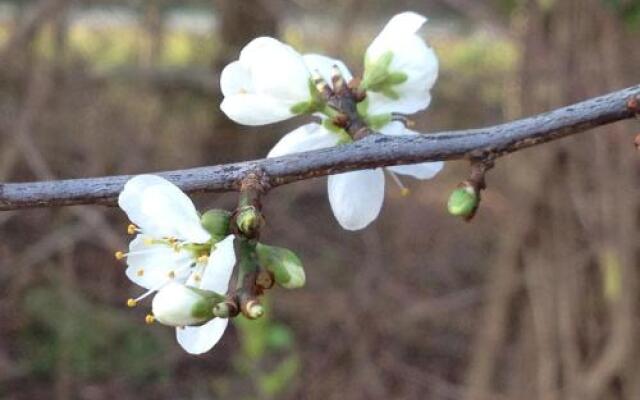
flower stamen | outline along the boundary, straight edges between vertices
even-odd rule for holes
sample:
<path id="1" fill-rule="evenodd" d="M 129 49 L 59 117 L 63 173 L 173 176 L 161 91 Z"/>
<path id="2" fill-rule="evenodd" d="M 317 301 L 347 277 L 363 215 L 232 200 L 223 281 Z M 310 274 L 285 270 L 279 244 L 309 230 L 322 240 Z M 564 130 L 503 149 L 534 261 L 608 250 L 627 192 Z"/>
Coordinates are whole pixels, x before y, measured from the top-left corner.
<path id="1" fill-rule="evenodd" d="M 397 175 L 397 174 L 390 170 L 386 170 L 390 175 L 394 181 L 399 187 L 401 196 L 405 197 L 409 195 L 411 193 L 409 188 L 405 186 Z"/>
<path id="2" fill-rule="evenodd" d="M 149 325 L 154 323 L 155 321 L 155 317 L 151 314 L 147 314 L 145 317 L 145 323 Z"/>
<path id="3" fill-rule="evenodd" d="M 137 226 L 133 224 L 129 224 L 127 227 L 127 232 L 129 235 L 133 235 L 136 233 L 140 232 L 140 230 Z"/>

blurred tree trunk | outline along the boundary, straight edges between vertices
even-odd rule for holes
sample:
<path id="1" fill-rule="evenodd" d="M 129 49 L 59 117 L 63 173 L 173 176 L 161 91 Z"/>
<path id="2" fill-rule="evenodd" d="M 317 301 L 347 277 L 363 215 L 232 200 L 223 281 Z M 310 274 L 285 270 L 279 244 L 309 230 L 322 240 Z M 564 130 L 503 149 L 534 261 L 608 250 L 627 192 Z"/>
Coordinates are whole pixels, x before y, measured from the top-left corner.
<path id="1" fill-rule="evenodd" d="M 519 283 L 518 296 L 504 296 L 493 302 L 490 294 L 469 370 L 467 399 L 477 400 L 495 398 L 497 391 L 511 399 L 637 399 L 640 394 L 629 377 L 636 379 L 638 349 L 633 339 L 637 333 L 637 281 L 638 249 L 634 239 L 638 234 L 637 218 L 639 214 L 638 161 L 628 126 L 618 125 L 585 137 L 568 139 L 507 161 L 520 163 L 519 168 L 506 168 L 510 173 L 502 176 L 511 187 L 515 219 L 507 219 L 502 234 L 511 237 L 514 232 L 522 229 L 522 219 L 528 222 L 527 230 L 508 266 L 496 262 L 491 287 L 517 274 Z M 600 0 L 529 1 L 514 15 L 523 50 L 519 86 L 521 108 L 526 116 L 636 83 L 640 74 L 632 68 L 640 54 L 620 15 Z M 504 328 L 505 318 L 496 318 L 496 310 L 512 315 Z M 542 165 L 552 166 L 552 175 L 538 173 Z M 535 188 L 545 195 L 538 201 L 531 201 Z M 510 241 L 504 241 L 503 246 L 511 246 Z"/>
<path id="2" fill-rule="evenodd" d="M 253 39 L 260 36 L 277 36 L 278 26 L 278 14 L 269 1 L 249 0 L 239 2 L 223 0 L 214 0 L 213 4 L 218 18 L 218 29 L 217 34 L 221 48 L 218 56 L 214 63 L 214 70 L 219 77 L 223 68 L 230 62 L 238 58 L 240 50 Z M 238 134 L 239 125 L 228 119 L 222 112 L 218 111 L 212 127 L 213 133 L 202 147 L 204 150 L 203 159 L 207 162 L 215 163 L 256 157 L 257 149 L 261 147 L 260 141 L 269 138 L 264 135 L 247 136 Z M 214 99 L 217 111 L 223 98 L 220 92 L 218 97 Z M 214 145 L 216 149 L 215 155 L 210 150 Z"/>

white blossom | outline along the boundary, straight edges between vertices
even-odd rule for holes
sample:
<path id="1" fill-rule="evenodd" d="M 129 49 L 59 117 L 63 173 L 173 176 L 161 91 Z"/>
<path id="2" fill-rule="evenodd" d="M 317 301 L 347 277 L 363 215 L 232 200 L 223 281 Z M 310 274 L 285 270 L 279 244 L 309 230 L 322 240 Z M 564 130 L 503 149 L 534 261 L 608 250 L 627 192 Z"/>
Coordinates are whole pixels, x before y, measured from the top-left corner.
<path id="1" fill-rule="evenodd" d="M 413 12 L 404 12 L 393 17 L 369 46 L 365 54 L 365 60 L 364 85 L 368 79 L 382 79 L 382 82 L 369 82 L 378 84 L 378 91 L 373 88 L 368 90 L 368 112 L 373 115 L 391 113 L 411 114 L 427 108 L 431 101 L 430 91 L 436 81 L 438 73 L 438 60 L 434 52 L 422 39 L 417 32 L 426 21 L 425 17 Z"/>
<path id="2" fill-rule="evenodd" d="M 180 308 L 195 298 L 175 296 L 175 304 L 171 305 L 172 295 L 191 288 L 222 294 L 226 293 L 236 259 L 233 245 L 234 235 L 229 235 L 216 243 L 210 234 L 202 227 L 199 214 L 188 196 L 166 179 L 152 175 L 140 175 L 128 180 L 117 201 L 133 223 L 131 233 L 137 233 L 129 247 L 129 252 L 115 254 L 119 258 L 126 258 L 127 266 L 126 274 L 132 281 L 149 290 L 135 299 L 130 299 L 129 305 L 133 306 L 143 299 L 157 292 L 153 309 L 162 311 L 154 319 L 171 326 L 185 324 L 177 328 L 177 339 L 185 350 L 196 355 L 208 351 L 217 343 L 228 323 L 227 319 L 214 318 L 209 321 L 186 318 L 190 310 Z M 200 326 L 188 326 L 203 322 L 207 323 Z"/>
<path id="3" fill-rule="evenodd" d="M 241 51 L 239 59 L 226 66 L 222 72 L 220 84 L 224 99 L 220 107 L 227 116 L 236 122 L 246 125 L 261 125 L 285 120 L 299 113 L 295 107 L 302 107 L 312 101 L 310 89 L 310 74 L 301 55 L 289 46 L 269 37 L 261 37 L 251 41 Z"/>

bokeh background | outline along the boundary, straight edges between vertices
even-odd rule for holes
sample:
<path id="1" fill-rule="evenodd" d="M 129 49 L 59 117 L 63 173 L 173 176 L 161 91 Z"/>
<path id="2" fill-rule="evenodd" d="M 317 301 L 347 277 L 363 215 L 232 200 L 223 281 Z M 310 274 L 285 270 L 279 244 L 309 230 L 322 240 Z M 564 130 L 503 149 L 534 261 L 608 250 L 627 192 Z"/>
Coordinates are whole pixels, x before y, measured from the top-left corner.
<path id="1" fill-rule="evenodd" d="M 638 125 L 633 120 L 514 154 L 500 160 L 488 178 L 489 188 L 476 219 L 468 224 L 446 215 L 447 194 L 468 172 L 464 162 L 450 162 L 439 176 L 428 182 L 405 181 L 413 193 L 405 198 L 389 179 L 383 214 L 369 229 L 354 233 L 341 230 L 328 207 L 325 178 L 274 189 L 265 200 L 268 225 L 263 237 L 266 242 L 295 249 L 306 264 L 308 286 L 297 291 L 273 290 L 268 296 L 269 316 L 253 323 L 238 319 L 213 351 L 199 358 L 185 354 L 175 342 L 172 328 L 144 325 L 145 306 L 127 310 L 125 300 L 141 291 L 125 278 L 123 264 L 113 259 L 113 251 L 125 248 L 127 219 L 118 209 L 91 206 L 0 213 L 0 398 L 5 399 L 514 399 L 640 399 L 640 370 L 637 232 L 640 224 L 639 167 L 632 136 Z M 300 124 L 300 120 L 259 128 L 235 126 L 220 111 L 219 72 L 249 40 L 259 35 L 273 35 L 306 52 L 320 52 L 344 59 L 354 72 L 361 72 L 363 50 L 392 14 L 411 9 L 431 18 L 422 34 L 440 57 L 441 71 L 429 110 L 415 118 L 419 130 L 427 132 L 484 126 L 523 117 L 640 82 L 640 0 L 329 0 L 97 1 L 45 0 L 0 1 L 0 181 L 26 181 L 176 169 L 263 157 L 282 134 Z M 201 208 L 234 207 L 235 196 L 228 194 L 196 197 Z"/>

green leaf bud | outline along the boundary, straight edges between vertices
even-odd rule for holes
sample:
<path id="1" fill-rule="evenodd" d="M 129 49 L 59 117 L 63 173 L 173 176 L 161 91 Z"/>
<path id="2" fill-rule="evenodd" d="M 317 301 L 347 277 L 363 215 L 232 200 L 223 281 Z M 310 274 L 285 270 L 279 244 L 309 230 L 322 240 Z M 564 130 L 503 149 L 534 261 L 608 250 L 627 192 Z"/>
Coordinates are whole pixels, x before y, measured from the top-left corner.
<path id="1" fill-rule="evenodd" d="M 266 245 L 258 243 L 256 249 L 259 263 L 269 271 L 273 273 L 275 281 L 284 288 L 291 289 L 303 287 L 305 283 L 305 273 L 300 259 L 289 249 Z"/>
<path id="2" fill-rule="evenodd" d="M 231 214 L 229 211 L 218 209 L 213 209 L 204 213 L 201 218 L 201 223 L 205 230 L 206 230 L 213 236 L 218 238 L 227 236 L 230 232 L 229 226 Z"/>
<path id="3" fill-rule="evenodd" d="M 264 221 L 262 216 L 260 212 L 253 206 L 245 206 L 240 209 L 236 217 L 236 224 L 238 228 L 242 233 L 248 237 L 254 237 L 262 226 Z"/>
<path id="4" fill-rule="evenodd" d="M 453 215 L 466 218 L 470 218 L 474 215 L 479 203 L 479 196 L 475 188 L 469 182 L 464 182 L 461 186 L 455 189 L 451 194 L 448 201 L 448 212 Z"/>

